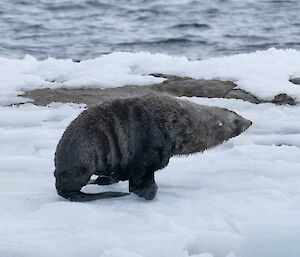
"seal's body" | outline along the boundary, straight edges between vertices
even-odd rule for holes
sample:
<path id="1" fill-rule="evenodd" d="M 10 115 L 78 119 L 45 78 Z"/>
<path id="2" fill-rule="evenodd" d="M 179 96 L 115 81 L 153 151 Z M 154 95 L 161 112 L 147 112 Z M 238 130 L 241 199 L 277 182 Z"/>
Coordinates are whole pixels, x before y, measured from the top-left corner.
<path id="1" fill-rule="evenodd" d="M 93 107 L 83 112 L 68 126 L 57 147 L 55 157 L 55 167 L 56 186 L 58 194 L 70 200 L 77 201 L 86 201 L 103 198 L 127 195 L 129 193 L 113 192 L 108 192 L 96 194 L 87 194 L 80 192 L 81 188 L 87 184 L 92 175 L 99 175 L 95 183 L 100 185 L 114 183 L 120 180 L 129 180 L 129 191 L 149 200 L 155 197 L 157 190 L 157 186 L 154 180 L 154 172 L 165 167 L 169 163 L 169 158 L 175 155 L 185 155 L 203 151 L 219 144 L 230 138 L 238 135 L 250 126 L 251 122 L 231 111 L 216 107 L 203 106 L 165 96 L 146 96 L 148 97 L 116 100 Z"/>

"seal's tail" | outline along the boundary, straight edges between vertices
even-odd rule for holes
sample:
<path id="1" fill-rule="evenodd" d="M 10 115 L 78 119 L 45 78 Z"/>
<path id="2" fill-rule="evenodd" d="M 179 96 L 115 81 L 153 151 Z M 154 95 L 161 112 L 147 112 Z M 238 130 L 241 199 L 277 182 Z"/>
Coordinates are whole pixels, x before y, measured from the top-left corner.
<path id="1" fill-rule="evenodd" d="M 71 201 L 76 202 L 83 202 L 90 201 L 94 200 L 101 199 L 116 197 L 120 197 L 128 195 L 130 195 L 130 193 L 120 192 L 114 192 L 110 191 L 106 192 L 93 194 L 85 193 L 78 191 L 80 192 L 58 192 L 59 195 Z"/>

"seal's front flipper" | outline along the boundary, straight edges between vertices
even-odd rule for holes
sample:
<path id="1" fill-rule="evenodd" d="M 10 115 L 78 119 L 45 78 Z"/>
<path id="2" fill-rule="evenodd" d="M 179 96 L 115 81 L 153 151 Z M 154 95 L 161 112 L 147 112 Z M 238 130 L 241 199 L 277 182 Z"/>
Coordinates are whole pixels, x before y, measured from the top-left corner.
<path id="1" fill-rule="evenodd" d="M 129 180 L 129 191 L 134 193 L 141 197 L 142 197 L 147 200 L 151 200 L 155 198 L 158 188 L 157 184 L 155 183 L 154 176 L 154 172 L 146 172 L 142 178 L 139 180 L 142 182 L 138 183 L 137 183 L 134 177 L 131 177 Z"/>
<path id="2" fill-rule="evenodd" d="M 144 184 L 141 186 L 136 188 L 131 192 L 133 192 L 139 196 L 142 197 L 147 200 L 153 200 L 155 198 L 158 188 L 157 184 L 154 182 L 155 183 Z"/>
<path id="3" fill-rule="evenodd" d="M 94 200 L 101 199 L 116 197 L 120 197 L 130 195 L 130 193 L 120 192 L 111 192 L 111 191 L 100 193 L 93 194 L 85 193 L 78 191 L 80 192 L 58 192 L 59 195 L 71 201 L 78 202 L 83 202 L 90 201 Z"/>

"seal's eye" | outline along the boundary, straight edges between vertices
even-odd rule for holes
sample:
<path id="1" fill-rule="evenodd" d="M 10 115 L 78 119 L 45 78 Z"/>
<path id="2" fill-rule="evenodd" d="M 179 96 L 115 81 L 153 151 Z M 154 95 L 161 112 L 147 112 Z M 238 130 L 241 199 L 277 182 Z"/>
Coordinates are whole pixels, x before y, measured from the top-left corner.
<path id="1" fill-rule="evenodd" d="M 218 121 L 217 124 L 218 127 L 222 127 L 223 123 L 220 121 Z"/>

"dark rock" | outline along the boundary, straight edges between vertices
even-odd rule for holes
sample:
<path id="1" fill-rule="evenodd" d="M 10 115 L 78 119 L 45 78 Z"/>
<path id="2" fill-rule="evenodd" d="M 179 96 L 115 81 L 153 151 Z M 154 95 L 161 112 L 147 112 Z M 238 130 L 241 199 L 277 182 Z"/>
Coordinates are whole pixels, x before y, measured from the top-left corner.
<path id="1" fill-rule="evenodd" d="M 300 85 L 300 78 L 299 77 L 297 78 L 292 78 L 288 80 L 294 84 Z"/>
<path id="2" fill-rule="evenodd" d="M 175 96 L 182 96 L 215 97 L 223 97 L 236 86 L 234 83 L 215 80 L 198 80 L 185 77 L 185 78 L 175 76 L 159 74 L 153 74 L 156 76 L 164 77 L 169 79 L 161 83 L 148 86 L 126 86 L 114 88 L 100 89 L 48 89 L 39 89 L 25 92 L 25 93 L 22 97 L 33 99 L 33 103 L 37 105 L 46 105 L 52 102 L 63 102 L 84 103 L 89 107 L 97 105 L 104 101 L 119 98 L 128 98 L 134 96 L 140 96 L 152 94 L 167 94 Z"/>
<path id="3" fill-rule="evenodd" d="M 147 87 L 131 86 L 124 86 L 124 87 L 101 89 L 52 89 L 48 88 L 44 89 L 39 89 L 25 92 L 25 94 L 20 96 L 28 98 L 35 100 L 32 103 L 36 105 L 40 105 L 44 106 L 52 102 L 73 103 L 84 103 L 89 107 L 97 105 L 105 101 L 114 99 L 119 98 L 128 98 L 134 96 L 144 96 L 142 95 L 156 94 Z"/>
<path id="4" fill-rule="evenodd" d="M 241 89 L 233 89 L 224 97 L 229 99 L 233 98 L 236 99 L 240 99 L 246 101 L 257 104 L 262 103 L 263 101 L 258 99 L 258 98 L 245 91 Z"/>
<path id="5" fill-rule="evenodd" d="M 153 76 L 155 77 L 159 77 L 168 79 L 168 81 L 172 81 L 177 80 L 177 81 L 189 79 L 193 79 L 189 77 L 181 77 L 173 75 L 168 75 L 160 73 L 154 73 L 152 74 L 148 74 Z"/>
<path id="6" fill-rule="evenodd" d="M 25 94 L 20 96 L 35 100 L 31 103 L 38 105 L 46 105 L 52 102 L 60 102 L 67 103 L 71 102 L 76 103 L 83 103 L 87 105 L 87 107 L 98 105 L 104 101 L 120 98 L 127 98 L 135 96 L 141 96 L 153 94 L 162 95 L 162 94 L 176 96 L 220 98 L 228 98 L 241 99 L 255 104 L 270 102 L 276 104 L 286 104 L 295 105 L 296 103 L 293 98 L 285 94 L 278 95 L 271 101 L 260 99 L 241 89 L 236 88 L 236 84 L 232 82 L 228 81 L 194 79 L 187 77 L 181 77 L 156 73 L 151 75 L 168 79 L 162 83 L 149 85 L 150 86 L 132 86 L 130 85 L 116 88 L 98 89 L 93 88 L 89 89 L 39 89 L 25 92 Z"/>
<path id="7" fill-rule="evenodd" d="M 231 91 L 236 85 L 232 82 L 225 82 L 217 80 L 202 80 L 186 78 L 181 80 L 175 79 L 167 80 L 162 83 L 149 86 L 152 89 L 161 92 L 169 93 L 169 94 L 177 96 L 186 96 L 190 97 L 194 96 L 199 97 L 223 97 Z"/>
<path id="8" fill-rule="evenodd" d="M 291 97 L 286 94 L 279 94 L 274 97 L 274 99 L 270 102 L 275 104 L 278 105 L 282 105 L 287 104 L 292 105 L 296 105 L 296 101 Z"/>

